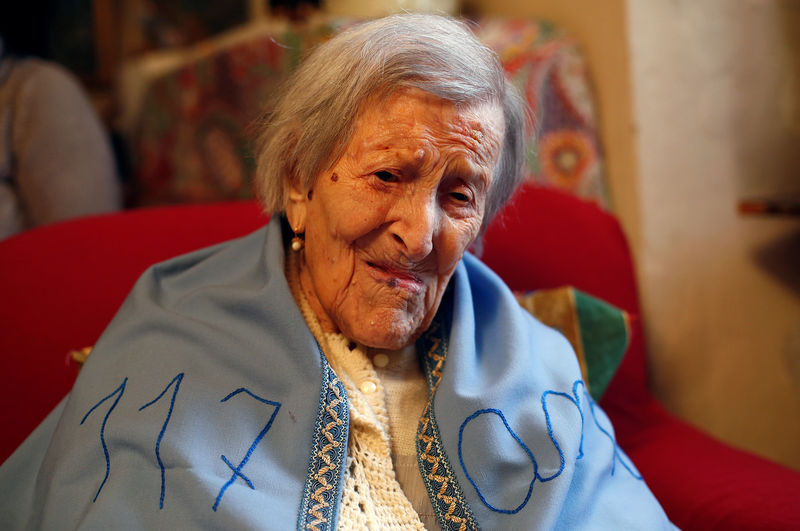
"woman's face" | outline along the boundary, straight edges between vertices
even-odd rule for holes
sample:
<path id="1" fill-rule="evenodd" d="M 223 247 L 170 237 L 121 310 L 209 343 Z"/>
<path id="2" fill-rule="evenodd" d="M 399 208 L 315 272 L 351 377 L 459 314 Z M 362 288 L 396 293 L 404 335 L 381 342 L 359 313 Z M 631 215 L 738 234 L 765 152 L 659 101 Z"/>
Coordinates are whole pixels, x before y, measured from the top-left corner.
<path id="1" fill-rule="evenodd" d="M 334 168 L 318 175 L 311 190 L 292 189 L 287 214 L 293 227 L 306 233 L 300 273 L 302 287 L 324 330 L 337 332 L 368 346 L 391 349 L 402 348 L 416 339 L 430 324 L 457 263 L 479 233 L 485 209 L 485 202 L 502 143 L 503 121 L 501 108 L 488 104 L 458 109 L 455 105 L 413 88 L 367 104 L 357 119 L 352 137 Z"/>

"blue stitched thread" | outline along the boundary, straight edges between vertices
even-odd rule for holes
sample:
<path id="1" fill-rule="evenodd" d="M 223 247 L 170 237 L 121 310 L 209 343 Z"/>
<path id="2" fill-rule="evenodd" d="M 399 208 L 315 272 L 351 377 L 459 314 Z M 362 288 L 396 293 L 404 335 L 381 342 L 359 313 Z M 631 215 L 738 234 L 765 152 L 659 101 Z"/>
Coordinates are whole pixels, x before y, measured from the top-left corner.
<path id="1" fill-rule="evenodd" d="M 168 412 L 157 439 L 155 449 L 156 458 L 160 468 L 161 480 L 161 488 L 159 505 L 159 509 L 163 509 L 165 493 L 165 468 L 160 456 L 160 445 L 168 424 L 170 420 L 177 394 L 184 375 L 184 373 L 178 373 L 169 383 L 164 389 L 155 399 L 139 408 L 139 412 L 158 401 L 174 383 L 175 384 L 170 403 Z"/>
<path id="2" fill-rule="evenodd" d="M 248 477 L 243 474 L 223 455 L 221 455 L 221 458 L 228 466 L 234 473 L 234 475 L 241 477 L 247 484 L 252 490 L 255 490 L 254 486 L 252 482 Z"/>
<path id="3" fill-rule="evenodd" d="M 466 476 L 475 489 L 482 502 L 492 511 L 507 514 L 514 514 L 520 511 L 527 503 L 531 496 L 534 483 L 538 479 L 542 482 L 550 481 L 560 476 L 566 466 L 564 454 L 555 436 L 547 402 L 547 397 L 553 395 L 565 398 L 577 408 L 581 418 L 581 432 L 579 448 L 577 459 L 583 458 L 584 454 L 583 450 L 585 419 L 581 406 L 580 394 L 578 388 L 583 386 L 583 393 L 588 400 L 590 410 L 596 426 L 611 441 L 613 450 L 611 475 L 614 475 L 617 459 L 629 473 L 640 481 L 643 477 L 630 465 L 623 459 L 620 449 L 613 436 L 604 428 L 600 425 L 595 412 L 596 404 L 588 393 L 583 380 L 575 380 L 572 389 L 572 394 L 551 390 L 544 391 L 541 398 L 542 407 L 544 412 L 548 434 L 559 455 L 560 463 L 558 471 L 551 476 L 547 477 L 541 476 L 538 471 L 538 464 L 530 450 L 510 427 L 501 411 L 493 408 L 479 410 L 466 418 L 459 429 L 458 450 L 459 461 Z M 475 418 L 484 413 L 494 413 L 498 415 L 511 435 L 522 447 L 528 455 L 534 467 L 534 477 L 530 484 L 527 495 L 524 500 L 516 509 L 510 510 L 496 508 L 488 502 L 469 473 L 464 463 L 462 451 L 463 432 L 466 425 Z"/>
<path id="4" fill-rule="evenodd" d="M 559 469 L 552 476 L 545 478 L 539 475 L 537 470 L 536 476 L 543 482 L 546 482 L 556 478 L 562 473 L 565 467 L 565 458 L 562 450 L 555 437 L 552 426 L 546 400 L 549 395 L 561 396 L 573 403 L 575 403 L 574 399 L 566 393 L 549 390 L 543 393 L 541 398 L 542 406 L 544 411 L 547 428 L 549 436 L 559 455 L 560 463 Z"/>
<path id="5" fill-rule="evenodd" d="M 222 454 L 221 458 L 233 471 L 231 478 L 223 485 L 216 499 L 212 509 L 216 511 L 223 496 L 228 487 L 234 483 L 237 477 L 241 477 L 253 490 L 254 487 L 252 483 L 241 471 L 252 455 L 256 447 L 269 430 L 281 406 L 280 403 L 262 398 L 254 394 L 246 388 L 239 388 L 231 393 L 219 402 L 225 402 L 234 396 L 243 392 L 255 399 L 259 401 L 275 408 L 266 425 L 257 436 L 244 457 L 235 469 L 228 459 Z"/>
<path id="6" fill-rule="evenodd" d="M 636 479 L 642 480 L 643 478 L 637 471 L 626 463 L 622 458 L 620 454 L 620 449 L 614 437 L 604 428 L 600 425 L 595 412 L 596 403 L 591 398 L 588 394 L 590 409 L 595 423 L 598 428 L 609 440 L 612 444 L 613 451 L 612 462 L 612 468 L 611 475 L 614 475 L 616 462 L 618 459 L 625 469 Z"/>
<path id="7" fill-rule="evenodd" d="M 584 431 L 585 421 L 583 412 L 580 403 L 580 396 L 578 392 L 578 387 L 582 385 L 584 393 L 588 394 L 586 390 L 586 384 L 581 380 L 576 380 L 573 385 L 572 392 L 575 399 L 575 403 L 577 407 L 580 414 L 581 420 L 581 432 L 578 455 L 576 459 L 581 459 L 584 455 L 583 449 L 584 435 Z"/>
<path id="8" fill-rule="evenodd" d="M 583 385 L 585 390 L 585 385 L 581 380 L 577 380 L 573 385 L 572 392 L 572 396 L 564 392 L 560 392 L 548 390 L 543 393 L 541 400 L 549 436 L 559 454 L 560 460 L 560 466 L 558 471 L 550 477 L 546 478 L 539 476 L 537 477 L 543 482 L 550 481 L 560 475 L 565 467 L 565 457 L 555 437 L 546 400 L 549 395 L 555 395 L 565 398 L 575 405 L 581 417 L 581 434 L 578 452 L 576 459 L 580 459 L 584 456 L 583 449 L 583 444 L 584 436 L 583 432 L 584 426 L 584 417 L 580 403 L 580 396 L 578 393 L 578 386 Z"/>
<path id="9" fill-rule="evenodd" d="M 508 514 L 515 514 L 521 510 L 528 502 L 531 496 L 534 483 L 538 475 L 538 465 L 532 453 L 528 447 L 511 428 L 502 412 L 496 409 L 491 408 L 489 409 L 482 409 L 477 411 L 465 419 L 459 428 L 458 452 L 459 461 L 464 472 L 468 479 L 475 489 L 482 502 L 491 510 L 499 513 Z M 472 420 L 481 415 L 487 413 L 493 413 L 499 416 L 508 431 L 523 449 L 525 451 L 532 463 L 534 468 L 534 477 L 531 481 L 525 498 L 519 506 L 512 510 L 495 508 L 488 502 L 467 470 L 463 460 L 462 447 L 463 432 L 466 425 Z"/>
<path id="10" fill-rule="evenodd" d="M 99 495 L 109 476 L 110 472 L 110 456 L 104 437 L 104 430 L 109 416 L 116 406 L 124 392 L 128 377 L 125 377 L 122 383 L 111 393 L 102 399 L 87 412 L 79 425 L 83 425 L 85 421 L 92 412 L 104 402 L 119 392 L 119 394 L 107 412 L 103 420 L 100 431 L 100 438 L 105 457 L 106 465 L 106 470 L 104 478 L 93 500 L 93 504 Z"/>

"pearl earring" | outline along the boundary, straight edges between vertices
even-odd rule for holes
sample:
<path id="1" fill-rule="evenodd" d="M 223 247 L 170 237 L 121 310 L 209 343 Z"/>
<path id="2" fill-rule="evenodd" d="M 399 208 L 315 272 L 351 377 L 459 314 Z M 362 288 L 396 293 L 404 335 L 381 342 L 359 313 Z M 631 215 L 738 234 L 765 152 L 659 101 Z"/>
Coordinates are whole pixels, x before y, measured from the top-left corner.
<path id="1" fill-rule="evenodd" d="M 304 246 L 304 240 L 298 235 L 299 229 L 293 229 L 295 235 L 291 241 L 291 249 L 296 252 L 299 252 Z"/>

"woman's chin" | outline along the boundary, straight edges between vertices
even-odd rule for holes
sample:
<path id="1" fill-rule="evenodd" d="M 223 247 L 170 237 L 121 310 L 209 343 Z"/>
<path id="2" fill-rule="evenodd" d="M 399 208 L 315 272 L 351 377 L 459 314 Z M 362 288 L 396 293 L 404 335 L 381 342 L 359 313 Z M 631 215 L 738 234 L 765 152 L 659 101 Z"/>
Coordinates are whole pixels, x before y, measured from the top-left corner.
<path id="1" fill-rule="evenodd" d="M 409 319 L 407 315 L 399 316 L 390 316 L 382 315 L 381 318 L 371 319 L 364 322 L 355 322 L 349 329 L 344 331 L 346 336 L 368 347 L 390 350 L 399 350 L 414 342 L 417 338 L 421 329 L 420 323 L 415 319 Z"/>
<path id="2" fill-rule="evenodd" d="M 374 348 L 389 350 L 399 350 L 414 342 L 416 338 L 416 335 L 408 333 L 399 334 L 387 333 L 392 331 L 382 330 L 371 333 L 352 334 L 351 338 L 363 345 Z"/>

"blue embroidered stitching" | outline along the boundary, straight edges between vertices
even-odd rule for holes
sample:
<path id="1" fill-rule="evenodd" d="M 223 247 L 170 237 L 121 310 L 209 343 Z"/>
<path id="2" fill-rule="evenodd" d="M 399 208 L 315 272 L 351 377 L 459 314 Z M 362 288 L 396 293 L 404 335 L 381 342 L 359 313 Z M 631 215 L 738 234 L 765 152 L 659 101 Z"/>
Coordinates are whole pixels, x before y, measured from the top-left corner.
<path id="1" fill-rule="evenodd" d="M 461 466 L 468 479 L 475 489 L 482 502 L 491 510 L 499 513 L 508 514 L 516 514 L 527 504 L 531 496 L 534 483 L 538 476 L 538 465 L 531 451 L 528 447 L 513 430 L 509 425 L 502 411 L 492 408 L 479 410 L 467 417 L 461 425 L 459 430 L 458 447 L 458 455 Z M 534 472 L 534 476 L 529 485 L 527 493 L 523 501 L 514 509 L 500 509 L 496 508 L 488 502 L 467 470 L 463 459 L 462 450 L 462 446 L 463 432 L 466 425 L 471 421 L 481 415 L 489 413 L 494 413 L 500 417 L 505 427 L 512 436 L 523 449 L 533 464 Z M 564 467 L 564 458 L 559 447 L 557 447 L 561 456 L 561 468 L 556 475 L 560 474 Z"/>
<path id="2" fill-rule="evenodd" d="M 245 388 L 239 388 L 223 398 L 220 402 L 226 402 L 231 398 L 243 392 L 255 399 L 265 404 L 275 407 L 266 425 L 260 432 L 248 450 L 245 456 L 235 469 L 232 464 L 225 456 L 221 454 L 221 460 L 234 471 L 231 477 L 222 487 L 211 509 L 216 511 L 227 488 L 234 483 L 237 477 L 241 477 L 253 490 L 254 488 L 252 482 L 241 472 L 251 457 L 257 446 L 269 430 L 281 406 L 279 402 L 272 401 L 258 396 Z"/>
<path id="3" fill-rule="evenodd" d="M 185 373 L 181 372 L 173 378 L 156 398 L 139 408 L 139 412 L 155 403 L 165 394 L 169 387 L 175 384 L 170 402 L 168 412 L 157 439 L 155 447 L 155 454 L 160 468 L 161 482 L 161 487 L 159 505 L 159 509 L 163 509 L 165 493 L 165 468 L 160 455 L 160 445 L 168 424 L 171 418 L 176 397 L 180 387 L 184 374 Z"/>
<path id="4" fill-rule="evenodd" d="M 547 397 L 551 395 L 560 396 L 565 398 L 575 405 L 579 413 L 581 420 L 581 432 L 578 455 L 575 459 L 581 459 L 583 456 L 583 444 L 584 436 L 583 432 L 584 424 L 584 415 L 580 403 L 580 398 L 577 389 L 579 385 L 584 387 L 584 393 L 586 388 L 583 380 L 578 380 L 574 382 L 572 390 L 572 396 L 564 392 L 560 392 L 548 390 L 543 393 L 541 399 L 542 406 L 545 416 L 548 434 L 559 455 L 560 461 L 560 466 L 558 471 L 550 477 L 545 478 L 537 474 L 536 476 L 542 482 L 546 482 L 556 478 L 562 473 L 565 467 L 565 457 L 563 452 L 555 437 L 550 416 L 549 410 L 547 406 Z"/>
<path id="5" fill-rule="evenodd" d="M 418 464 L 427 490 L 432 500 L 432 504 L 440 523 L 447 529 L 456 529 L 464 531 L 468 528 L 474 530 L 479 528 L 458 483 L 441 442 L 440 436 L 433 409 L 433 399 L 442 377 L 441 371 L 447 355 L 447 350 L 443 332 L 441 338 L 433 335 L 442 328 L 438 322 L 434 322 L 424 335 L 423 340 L 430 343 L 430 347 L 425 350 L 424 362 L 428 384 L 428 400 L 419 422 L 417 441 Z"/>
<path id="6" fill-rule="evenodd" d="M 616 460 L 619 460 L 625 469 L 635 478 L 639 480 L 644 480 L 640 473 L 636 470 L 632 463 L 629 465 L 622 458 L 619 446 L 614 437 L 604 428 L 600 424 L 596 416 L 595 410 L 596 404 L 589 394 L 587 392 L 587 397 L 589 400 L 590 410 L 596 425 L 601 432 L 607 437 L 612 444 L 613 449 L 612 466 L 611 475 L 614 475 Z"/>
<path id="7" fill-rule="evenodd" d="M 577 459 L 583 458 L 584 454 L 583 450 L 585 418 L 582 409 L 578 388 L 583 386 L 583 393 L 588 401 L 595 424 L 598 428 L 612 443 L 613 453 L 611 475 L 614 475 L 617 458 L 634 478 L 641 480 L 642 476 L 629 466 L 622 457 L 620 449 L 613 436 L 604 428 L 600 425 L 595 412 L 596 404 L 589 394 L 583 381 L 578 379 L 572 385 L 572 395 L 564 392 L 549 390 L 542 393 L 541 402 L 545 417 L 549 437 L 559 455 L 560 465 L 558 470 L 550 476 L 546 477 L 541 476 L 538 471 L 538 463 L 530 449 L 513 430 L 508 423 L 502 411 L 492 408 L 478 410 L 466 418 L 462 423 L 459 430 L 458 449 L 459 462 L 465 474 L 483 503 L 491 510 L 499 513 L 510 514 L 516 514 L 527 504 L 531 497 L 534 484 L 537 479 L 542 483 L 550 481 L 560 476 L 566 466 L 564 453 L 555 436 L 547 401 L 548 396 L 559 396 L 566 399 L 575 406 L 581 417 L 581 433 Z M 521 504 L 514 509 L 498 509 L 489 503 L 468 471 L 464 462 L 462 451 L 463 432 L 467 424 L 482 414 L 493 413 L 499 416 L 508 431 L 528 455 L 534 467 L 534 476 L 530 484 L 525 498 Z"/>
<path id="8" fill-rule="evenodd" d="M 256 490 L 251 480 L 246 476 L 234 465 L 228 460 L 226 456 L 222 455 L 221 456 L 222 461 L 233 471 L 234 475 L 239 477 L 243 479 L 252 490 Z"/>
<path id="9" fill-rule="evenodd" d="M 349 427 L 349 409 L 345 389 L 330 367 L 321 350 L 319 350 L 322 366 L 322 383 L 314 432 L 315 437 L 308 468 L 298 524 L 298 529 L 321 531 L 325 529 L 336 529 L 336 504 Z"/>
<path id="10" fill-rule="evenodd" d="M 119 394 L 105 415 L 100 430 L 100 438 L 105 457 L 106 465 L 106 470 L 104 478 L 92 502 L 95 503 L 110 474 L 110 454 L 104 438 L 104 432 L 107 421 L 111 413 L 115 408 L 120 399 L 124 393 L 128 378 L 126 376 L 122 383 L 111 393 L 102 399 L 87 412 L 81 421 L 80 425 L 83 425 L 86 420 L 91 413 L 104 402 L 119 392 Z"/>

